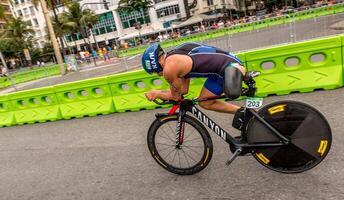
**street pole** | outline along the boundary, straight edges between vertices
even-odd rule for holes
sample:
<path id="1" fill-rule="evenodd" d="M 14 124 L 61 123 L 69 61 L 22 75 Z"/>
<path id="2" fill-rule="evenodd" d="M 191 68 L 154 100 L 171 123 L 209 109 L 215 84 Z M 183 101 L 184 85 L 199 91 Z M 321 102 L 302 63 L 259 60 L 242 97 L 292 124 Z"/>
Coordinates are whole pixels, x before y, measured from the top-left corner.
<path id="1" fill-rule="evenodd" d="M 54 32 L 50 17 L 50 13 L 47 7 L 45 0 L 40 0 L 41 8 L 42 6 L 43 14 L 45 19 L 49 34 L 52 44 L 57 62 L 60 67 L 61 74 L 64 75 L 65 73 L 65 69 L 63 61 L 59 47 L 57 42 L 55 33 Z"/>

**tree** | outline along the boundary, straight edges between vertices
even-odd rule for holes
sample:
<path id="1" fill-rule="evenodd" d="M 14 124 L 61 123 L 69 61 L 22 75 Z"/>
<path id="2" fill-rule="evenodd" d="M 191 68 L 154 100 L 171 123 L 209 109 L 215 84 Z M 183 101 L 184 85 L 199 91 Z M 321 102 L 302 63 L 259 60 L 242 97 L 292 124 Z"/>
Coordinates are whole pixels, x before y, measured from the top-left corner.
<path id="1" fill-rule="evenodd" d="M 151 0 L 120 0 L 118 4 L 118 11 L 121 12 L 129 13 L 135 11 L 148 10 L 153 5 L 153 1 Z"/>
<path id="2" fill-rule="evenodd" d="M 118 11 L 121 12 L 129 13 L 135 11 L 147 10 L 154 5 L 152 0 L 120 0 L 118 4 Z M 197 5 L 197 0 L 193 0 L 192 4 L 188 5 L 188 0 L 183 0 L 184 6 L 185 6 L 186 16 L 187 20 L 191 15 L 190 11 L 191 9 L 196 7 Z"/>
<path id="3" fill-rule="evenodd" d="M 190 9 L 191 11 L 191 9 L 196 7 L 197 5 L 197 0 L 193 0 L 192 4 L 189 5 L 188 2 L 188 0 L 183 0 L 184 6 L 185 6 L 186 16 L 187 19 L 191 17 Z"/>
<path id="4" fill-rule="evenodd" d="M 59 19 L 57 13 L 57 0 L 45 0 L 47 4 L 48 9 L 52 11 L 53 12 L 54 20 L 56 24 L 56 27 L 61 27 L 62 25 L 62 24 Z M 57 39 L 58 38 L 62 52 L 62 54 L 65 54 L 64 37 L 63 33 L 62 35 L 60 35 L 56 34 Z M 37 7 L 39 4 L 40 0 L 32 0 L 33 5 L 37 8 Z M 58 0 L 63 4 L 68 3 L 73 0 Z M 54 26 L 54 30 L 56 30 L 55 28 Z"/>
<path id="5" fill-rule="evenodd" d="M 10 18 L 7 24 L 5 24 L 4 28 L 1 32 L 0 41 L 0 51 L 1 51 L 7 56 L 14 57 L 12 56 L 20 57 L 24 48 L 32 48 L 34 40 L 33 38 L 34 30 L 28 27 L 30 26 L 20 18 Z"/>
<path id="6" fill-rule="evenodd" d="M 71 33 L 74 34 L 81 33 L 83 37 L 85 43 L 87 43 L 85 39 L 86 37 L 86 33 L 85 28 L 88 27 L 93 27 L 93 26 L 98 20 L 98 18 L 93 11 L 89 10 L 90 9 L 81 10 L 80 4 L 77 2 L 70 2 L 67 6 L 67 11 L 63 12 L 59 17 L 60 21 L 61 19 L 62 26 L 66 31 Z"/>

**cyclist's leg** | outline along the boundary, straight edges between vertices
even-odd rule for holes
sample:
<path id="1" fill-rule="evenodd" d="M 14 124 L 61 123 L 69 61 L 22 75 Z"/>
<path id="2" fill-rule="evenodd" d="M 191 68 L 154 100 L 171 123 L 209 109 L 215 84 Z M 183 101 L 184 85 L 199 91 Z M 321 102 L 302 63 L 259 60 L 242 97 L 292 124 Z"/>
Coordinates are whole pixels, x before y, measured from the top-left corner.
<path id="1" fill-rule="evenodd" d="M 223 92 L 223 77 L 213 76 L 207 79 L 203 87 L 199 96 L 199 98 L 208 98 L 220 96 Z M 219 112 L 228 113 L 234 114 L 240 107 L 233 104 L 228 103 L 228 102 L 217 100 L 210 100 L 208 101 L 204 101 L 199 103 L 200 106 L 205 109 Z"/>

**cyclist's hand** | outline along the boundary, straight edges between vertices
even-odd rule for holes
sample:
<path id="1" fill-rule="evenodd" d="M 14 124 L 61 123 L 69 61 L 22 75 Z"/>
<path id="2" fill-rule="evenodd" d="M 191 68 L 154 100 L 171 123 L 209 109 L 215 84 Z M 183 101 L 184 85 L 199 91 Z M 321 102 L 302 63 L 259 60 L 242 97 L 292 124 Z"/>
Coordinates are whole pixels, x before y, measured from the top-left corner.
<path id="1" fill-rule="evenodd" d="M 156 99 L 157 97 L 158 91 L 157 90 L 154 90 L 144 93 L 146 97 L 149 101 L 152 101 Z"/>

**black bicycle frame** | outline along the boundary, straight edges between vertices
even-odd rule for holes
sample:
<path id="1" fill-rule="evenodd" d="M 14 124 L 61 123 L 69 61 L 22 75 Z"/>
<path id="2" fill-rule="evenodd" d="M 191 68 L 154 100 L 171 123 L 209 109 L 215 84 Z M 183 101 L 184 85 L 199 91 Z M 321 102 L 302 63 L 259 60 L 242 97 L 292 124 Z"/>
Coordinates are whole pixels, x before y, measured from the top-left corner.
<path id="1" fill-rule="evenodd" d="M 197 102 L 226 98 L 226 96 L 219 96 L 221 97 L 207 98 L 191 100 L 184 99 L 178 102 L 166 101 L 161 103 L 155 100 L 153 101 L 160 105 L 168 104 L 169 103 L 175 104 L 168 114 L 169 115 L 175 114 L 176 110 L 179 108 L 177 129 L 176 132 L 176 147 L 180 149 L 180 146 L 183 142 L 184 128 L 184 124 L 183 119 L 186 113 L 190 112 L 200 121 L 214 132 L 224 140 L 232 146 L 234 145 L 237 149 L 246 150 L 246 152 L 252 149 L 260 148 L 265 147 L 272 147 L 283 146 L 289 144 L 290 140 L 284 136 L 277 130 L 272 126 L 253 109 L 245 108 L 245 117 L 243 127 L 247 127 L 249 120 L 254 117 L 263 124 L 277 136 L 280 140 L 279 142 L 261 143 L 248 144 L 247 142 L 240 142 L 227 133 L 227 132 L 212 120 L 196 107 Z M 244 78 L 244 81 L 248 88 L 242 88 L 242 96 L 254 97 L 256 91 L 255 82 L 253 78 L 259 75 L 259 72 L 247 72 Z M 241 133 L 242 137 L 246 135 L 246 131 L 244 128 Z M 247 141 L 245 137 L 243 141 Z"/>
<path id="2" fill-rule="evenodd" d="M 231 145 L 233 145 L 237 148 L 241 148 L 247 150 L 265 147 L 274 147 L 287 145 L 289 143 L 289 139 L 285 137 L 277 130 L 261 117 L 257 113 L 254 109 L 246 108 L 245 112 L 245 116 L 248 118 L 254 117 L 266 126 L 270 130 L 279 138 L 280 138 L 280 142 L 264 143 L 259 143 L 251 144 L 239 142 L 235 139 L 205 114 L 195 106 L 197 102 L 190 100 L 183 100 L 179 105 L 175 105 L 171 110 L 175 110 L 169 115 L 174 114 L 176 108 L 174 107 L 179 107 L 178 120 L 176 134 L 176 147 L 179 148 L 183 141 L 182 140 L 184 133 L 184 124 L 183 119 L 186 113 L 189 112 L 201 122 L 209 128 L 225 141 Z M 245 128 L 249 119 L 245 119 L 244 126 Z M 210 99 L 203 99 L 199 101 L 205 101 Z M 211 98 L 214 99 L 219 99 L 217 98 Z"/>

